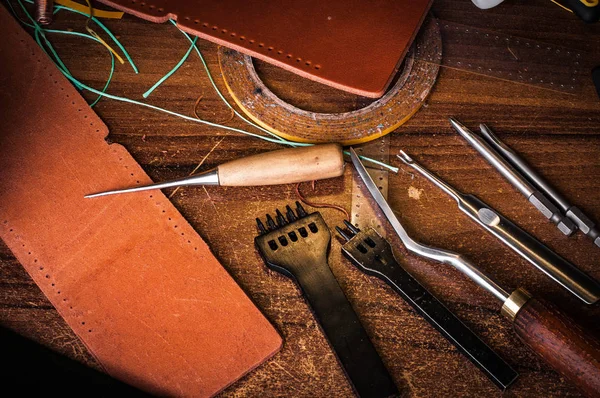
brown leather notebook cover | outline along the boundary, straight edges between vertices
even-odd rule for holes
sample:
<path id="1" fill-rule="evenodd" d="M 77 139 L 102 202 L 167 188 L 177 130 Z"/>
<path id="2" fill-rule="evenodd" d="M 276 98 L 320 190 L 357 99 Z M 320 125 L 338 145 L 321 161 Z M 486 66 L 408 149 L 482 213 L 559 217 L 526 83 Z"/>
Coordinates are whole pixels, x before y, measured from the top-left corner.
<path id="1" fill-rule="evenodd" d="M 280 336 L 213 256 L 206 244 L 161 192 L 84 200 L 83 195 L 113 186 L 125 186 L 151 182 L 146 174 L 122 146 L 106 144 L 107 128 L 26 32 L 0 6 L 0 55 L 2 60 L 0 82 L 0 236 L 66 321 L 110 375 L 151 393 L 172 396 L 209 396 L 218 392 L 277 352 L 282 344 Z"/>
<path id="2" fill-rule="evenodd" d="M 313 80 L 363 96 L 377 98 L 383 95 L 405 55 L 433 0 L 379 0 L 375 1 L 353 0 L 291 0 L 269 1 L 226 0 L 98 0 L 103 3 L 153 22 L 165 22 L 169 19 L 175 19 L 182 30 L 271 63 Z"/>

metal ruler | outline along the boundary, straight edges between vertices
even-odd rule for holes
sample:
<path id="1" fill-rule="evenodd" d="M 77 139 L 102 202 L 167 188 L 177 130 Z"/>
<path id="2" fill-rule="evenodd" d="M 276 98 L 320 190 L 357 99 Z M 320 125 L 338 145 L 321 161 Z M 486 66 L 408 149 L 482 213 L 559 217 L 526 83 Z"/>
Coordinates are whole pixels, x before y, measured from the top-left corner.
<path id="1" fill-rule="evenodd" d="M 368 226 L 373 228 L 384 238 L 386 234 L 385 229 L 381 224 L 381 218 L 377 216 L 376 203 L 372 204 L 368 197 L 368 191 L 363 188 L 363 182 L 355 171 L 353 171 L 351 210 L 351 223 L 361 229 L 366 229 Z M 389 158 L 390 138 L 386 135 L 376 140 L 353 147 L 359 155 L 363 155 L 382 162 L 389 163 Z M 386 200 L 388 196 L 388 170 L 377 168 L 374 164 L 373 167 L 368 169 L 368 172 L 379 188 Z"/>

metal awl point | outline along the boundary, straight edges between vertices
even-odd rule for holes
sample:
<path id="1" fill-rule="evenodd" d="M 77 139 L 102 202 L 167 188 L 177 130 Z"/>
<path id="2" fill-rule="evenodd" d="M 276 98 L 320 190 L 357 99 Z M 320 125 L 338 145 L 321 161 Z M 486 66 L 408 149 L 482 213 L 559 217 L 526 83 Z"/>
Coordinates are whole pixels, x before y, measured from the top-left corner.
<path id="1" fill-rule="evenodd" d="M 107 191 L 86 195 L 83 197 L 87 198 L 91 198 L 117 194 L 138 192 L 155 189 L 160 189 L 183 186 L 219 185 L 219 179 L 217 169 L 213 169 L 201 174 L 186 177 L 166 182 L 152 184 L 143 186 Z"/>

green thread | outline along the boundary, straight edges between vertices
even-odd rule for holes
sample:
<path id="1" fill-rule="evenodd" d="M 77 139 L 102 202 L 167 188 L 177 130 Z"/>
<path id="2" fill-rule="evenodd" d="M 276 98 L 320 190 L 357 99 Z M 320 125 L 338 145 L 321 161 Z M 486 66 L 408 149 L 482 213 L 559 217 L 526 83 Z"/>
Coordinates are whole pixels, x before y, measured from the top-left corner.
<path id="1" fill-rule="evenodd" d="M 147 91 L 142 95 L 145 99 L 159 86 L 180 68 L 187 59 L 195 46 L 196 40 L 197 42 L 197 37 L 195 37 L 192 44 L 184 55 L 178 63 L 165 75 L 160 79 Z"/>

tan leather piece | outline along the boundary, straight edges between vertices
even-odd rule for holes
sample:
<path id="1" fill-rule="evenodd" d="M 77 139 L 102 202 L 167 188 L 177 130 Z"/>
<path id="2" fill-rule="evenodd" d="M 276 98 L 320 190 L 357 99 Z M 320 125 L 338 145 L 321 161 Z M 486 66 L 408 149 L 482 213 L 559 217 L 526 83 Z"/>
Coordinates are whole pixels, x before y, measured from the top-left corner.
<path id="1" fill-rule="evenodd" d="M 335 0 L 331 1 L 311 0 L 258 1 L 236 0 L 202 1 L 192 0 L 98 0 L 103 3 L 153 22 L 165 22 L 169 19 L 175 19 L 182 30 L 271 63 L 310 79 L 350 92 L 367 97 L 378 98 L 383 95 L 414 38 L 431 4 L 432 0 Z"/>
<path id="2" fill-rule="evenodd" d="M 3 70 L 0 80 L 0 222 L 0 236 L 48 298 L 109 374 L 146 391 L 160 395 L 207 396 L 215 394 L 277 352 L 281 346 L 281 337 L 218 262 L 206 244 L 160 191 L 85 200 L 84 194 L 112 187 L 149 183 L 149 178 L 122 146 L 106 144 L 107 128 L 26 32 L 0 6 L 0 48 Z"/>

